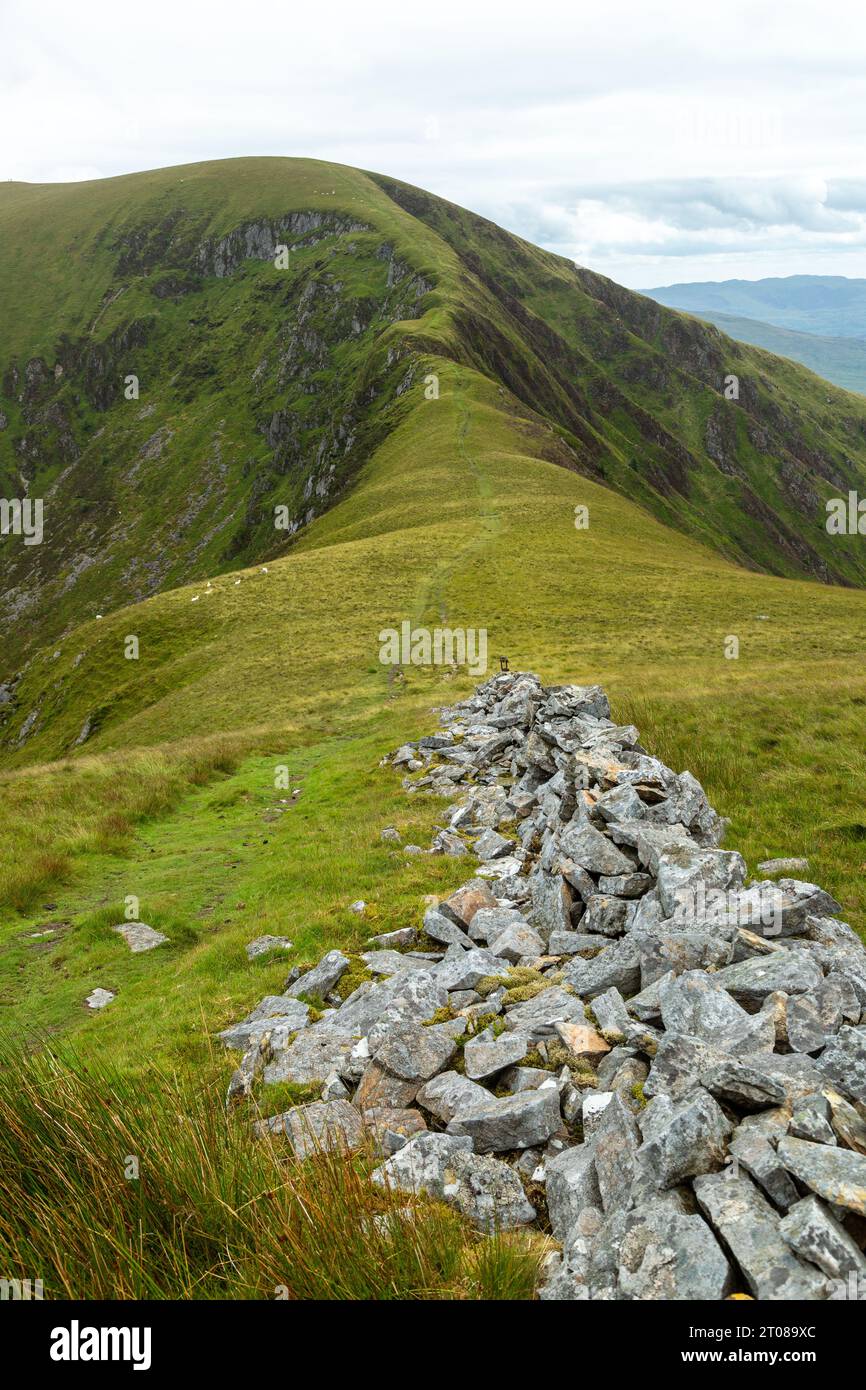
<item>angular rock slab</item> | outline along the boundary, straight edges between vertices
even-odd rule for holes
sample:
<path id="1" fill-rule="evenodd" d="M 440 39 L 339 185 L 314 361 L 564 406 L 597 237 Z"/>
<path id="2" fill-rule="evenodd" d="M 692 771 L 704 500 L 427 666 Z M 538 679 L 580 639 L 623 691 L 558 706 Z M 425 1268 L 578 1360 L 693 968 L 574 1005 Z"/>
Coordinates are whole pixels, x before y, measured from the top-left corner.
<path id="1" fill-rule="evenodd" d="M 484 884 L 468 884 L 458 889 L 447 899 L 439 903 L 438 910 L 441 914 L 455 922 L 457 926 L 465 930 L 471 923 L 476 912 L 483 909 L 493 909 L 498 907 L 497 900 Z"/>
<path id="2" fill-rule="evenodd" d="M 308 1105 L 296 1107 L 285 1113 L 260 1123 L 256 1130 L 260 1135 L 269 1132 L 273 1134 L 284 1133 L 288 1138 L 298 1158 L 303 1159 L 313 1154 L 338 1149 L 352 1150 L 360 1147 L 363 1141 L 363 1122 L 360 1112 L 346 1100 L 317 1101 Z"/>
<path id="3" fill-rule="evenodd" d="M 610 1046 L 596 1029 L 586 1022 L 558 1022 L 555 1027 L 560 1039 L 575 1058 L 597 1064 L 610 1050 Z"/>
<path id="4" fill-rule="evenodd" d="M 486 1103 L 466 1112 L 459 1111 L 446 1127 L 448 1135 L 469 1136 L 476 1151 L 482 1153 L 510 1151 L 542 1145 L 562 1127 L 558 1089 L 553 1085 L 500 1098 L 490 1097 Z"/>
<path id="5" fill-rule="evenodd" d="M 283 936 L 269 935 L 263 935 L 247 943 L 245 948 L 248 959 L 252 960 L 274 951 L 287 951 L 291 949 L 293 944 L 289 939 Z"/>
<path id="6" fill-rule="evenodd" d="M 267 1031 L 273 1035 L 281 1031 L 285 1039 L 290 1033 L 306 1028 L 309 1016 L 309 1006 L 304 1002 L 284 996 L 266 996 L 254 1010 L 242 1021 L 220 1032 L 218 1036 L 227 1048 L 245 1048 L 261 1039 Z"/>
<path id="7" fill-rule="evenodd" d="M 397 1026 L 389 1033 L 374 1054 L 363 1074 L 355 1096 L 355 1103 L 361 1111 L 377 1106 L 404 1107 L 410 1104 L 423 1084 L 445 1069 L 456 1051 L 456 1042 L 449 1032 L 437 1026 L 425 1027 L 415 1023 L 406 1023 Z"/>
<path id="8" fill-rule="evenodd" d="M 284 993 L 291 997 L 297 997 L 303 994 L 313 995 L 325 999 L 352 963 L 340 950 L 334 950 L 327 953 L 316 966 L 302 974 L 299 978 L 289 985 Z"/>
<path id="9" fill-rule="evenodd" d="M 490 1093 L 483 1087 L 454 1070 L 438 1074 L 417 1092 L 416 1103 L 446 1125 L 457 1113 L 466 1112 L 489 1101 Z"/>
<path id="10" fill-rule="evenodd" d="M 783 948 L 766 956 L 754 957 L 727 966 L 715 974 L 715 983 L 729 992 L 737 1002 L 752 1010 L 759 1008 L 768 994 L 780 991 L 788 995 L 807 994 L 817 989 L 823 981 L 823 974 L 820 968 L 806 951 L 787 948 Z"/>
<path id="11" fill-rule="evenodd" d="M 457 1154 L 472 1152 L 472 1140 L 466 1137 L 428 1132 L 415 1137 L 372 1173 L 371 1180 L 378 1186 L 419 1195 L 425 1194 L 443 1201 L 450 1163 Z"/>
<path id="12" fill-rule="evenodd" d="M 866 1299 L 866 1258 L 849 1235 L 821 1201 L 811 1195 L 794 1205 L 779 1225 L 783 1237 L 797 1254 L 816 1265 L 829 1279 L 842 1281 L 846 1293 L 849 1275 L 855 1275 L 857 1285 L 862 1288 L 861 1298 Z"/>
<path id="13" fill-rule="evenodd" d="M 788 1137 L 780 1139 L 777 1150 L 780 1161 L 796 1179 L 829 1202 L 849 1209 L 866 1218 L 866 1157 L 845 1149 Z"/>
<path id="14" fill-rule="evenodd" d="M 844 1026 L 825 1049 L 818 1063 L 820 1070 L 843 1092 L 862 1104 L 866 1104 L 866 1027 Z"/>
<path id="15" fill-rule="evenodd" d="M 556 1026 L 559 1022 L 585 1021 L 584 1005 L 580 999 L 557 986 L 552 986 L 533 997 L 506 1009 L 506 1029 L 526 1034 L 531 1043 L 555 1036 Z"/>
<path id="16" fill-rule="evenodd" d="M 495 1036 L 491 1029 L 486 1029 L 465 1044 L 464 1051 L 465 1074 L 472 1082 L 491 1079 L 506 1068 L 522 1061 L 529 1049 L 527 1036 L 518 1032 L 508 1032 Z"/>
<path id="17" fill-rule="evenodd" d="M 732 1058 L 709 1067 L 701 1076 L 701 1082 L 705 1089 L 716 1097 L 733 1105 L 741 1110 L 750 1111 L 762 1110 L 777 1105 L 785 1099 L 785 1088 L 780 1082 L 762 1072 L 759 1065 L 751 1065 Z"/>
<path id="18" fill-rule="evenodd" d="M 627 1208 L 631 1203 L 635 1172 L 635 1158 L 641 1143 L 641 1135 L 634 1116 L 620 1095 L 614 1094 L 597 1123 L 591 1141 L 594 1155 L 595 1167 L 603 1208 L 606 1213 Z"/>
<path id="19" fill-rule="evenodd" d="M 116 993 L 101 987 L 97 987 L 86 997 L 85 1002 L 86 1006 L 92 1010 L 99 1010 L 110 1004 L 116 997 Z"/>
<path id="20" fill-rule="evenodd" d="M 515 1229 L 533 1222 L 537 1213 L 527 1198 L 522 1184 L 516 1172 L 503 1161 L 469 1152 L 458 1152 L 451 1155 L 445 1168 L 443 1193 L 444 1199 L 464 1215 L 475 1227 L 489 1233 Z"/>
<path id="21" fill-rule="evenodd" d="M 729 1152 L 731 1161 L 741 1166 L 745 1171 L 762 1189 L 779 1210 L 786 1212 L 800 1199 L 798 1189 L 779 1158 L 775 1147 L 768 1138 L 755 1131 L 750 1132 L 740 1125 L 730 1143 Z"/>
<path id="22" fill-rule="evenodd" d="M 607 876 L 624 875 L 634 871 L 634 862 L 604 835 L 587 822 L 581 825 L 568 827 L 561 836 L 562 851 L 577 865 L 589 872 Z"/>
<path id="23" fill-rule="evenodd" d="M 583 998 L 590 1000 L 614 987 L 625 997 L 636 993 L 640 986 L 640 942 L 629 934 L 608 946 L 590 960 L 573 959 L 565 969 L 564 980 Z"/>
<path id="24" fill-rule="evenodd" d="M 656 1097 L 641 1115 L 639 1121 L 643 1141 L 634 1158 L 637 1187 L 647 1196 L 677 1185 L 687 1178 L 717 1170 L 724 1165 L 727 1145 L 733 1126 L 712 1096 L 702 1087 L 697 1087 L 677 1103 L 664 1096 Z"/>
<path id="25" fill-rule="evenodd" d="M 689 1301 L 714 1301 L 726 1298 L 735 1285 L 730 1264 L 713 1232 L 700 1215 L 677 1212 L 668 1201 L 649 1201 L 633 1210 L 614 1213 L 594 1242 L 589 1273 L 590 1297 L 603 1296 L 620 1300 Z"/>
<path id="26" fill-rule="evenodd" d="M 554 1238 L 564 1244 L 570 1240 L 584 1211 L 601 1212 L 602 1201 L 595 1164 L 592 1143 L 585 1143 L 564 1150 L 546 1163 L 545 1178 L 548 1213 Z"/>
<path id="27" fill-rule="evenodd" d="M 144 953 L 170 941 L 167 936 L 146 924 L 139 922 L 125 922 L 113 927 L 112 930 L 123 937 L 132 953 Z"/>
<path id="28" fill-rule="evenodd" d="M 751 1180 L 743 1174 L 733 1178 L 729 1173 L 716 1173 L 696 1177 L 693 1186 L 699 1205 L 712 1226 L 722 1238 L 739 1265 L 755 1298 L 770 1301 L 824 1299 L 827 1292 L 826 1281 L 814 1268 L 800 1261 L 781 1234 L 779 1217 Z"/>

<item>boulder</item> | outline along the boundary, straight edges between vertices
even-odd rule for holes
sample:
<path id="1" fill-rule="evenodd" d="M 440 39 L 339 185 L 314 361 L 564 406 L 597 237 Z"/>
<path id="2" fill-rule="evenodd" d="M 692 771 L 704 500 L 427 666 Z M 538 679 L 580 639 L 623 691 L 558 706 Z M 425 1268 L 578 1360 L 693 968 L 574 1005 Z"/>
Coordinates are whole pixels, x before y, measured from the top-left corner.
<path id="1" fill-rule="evenodd" d="M 581 997 L 591 999 L 614 987 L 625 997 L 635 993 L 640 985 L 640 942 L 630 934 L 612 943 L 591 959 L 576 958 L 565 968 L 564 979 Z"/>
<path id="2" fill-rule="evenodd" d="M 697 844 L 681 844 L 662 850 L 654 867 L 661 906 L 666 917 L 678 917 L 686 922 L 699 916 L 711 894 L 735 892 L 745 882 L 746 866 L 742 856 L 737 853 L 713 849 L 702 849 Z"/>
<path id="3" fill-rule="evenodd" d="M 371 1174 L 373 1184 L 395 1191 L 407 1192 L 417 1195 L 424 1194 L 444 1201 L 450 1162 L 459 1153 L 471 1152 L 472 1140 L 462 1136 L 425 1132 L 410 1140 Z"/>
<path id="4" fill-rule="evenodd" d="M 845 1025 L 825 1049 L 818 1063 L 821 1072 L 842 1091 L 856 1102 L 866 1105 L 866 1028 Z"/>
<path id="5" fill-rule="evenodd" d="M 359 1111 L 347 1101 L 339 1100 L 321 1101 L 293 1108 L 287 1112 L 259 1123 L 257 1133 L 285 1134 L 299 1158 L 304 1159 L 315 1153 L 339 1149 L 353 1150 L 361 1147 L 363 1140 L 363 1122 Z"/>
<path id="6" fill-rule="evenodd" d="M 572 899 L 566 882 L 561 874 L 539 870 L 528 879 L 531 905 L 529 912 L 529 922 L 547 936 L 570 928 Z"/>
<path id="7" fill-rule="evenodd" d="M 488 949 L 484 949 L 471 945 L 471 949 L 452 948 L 435 968 L 435 978 L 437 983 L 447 991 L 460 991 L 474 988 L 485 977 L 502 975 L 510 968 L 508 962 Z"/>
<path id="8" fill-rule="evenodd" d="M 545 1189 L 552 1234 L 557 1241 L 566 1242 L 572 1235 L 582 1213 L 588 1209 L 601 1212 L 602 1202 L 595 1165 L 594 1152 L 591 1143 L 585 1143 L 564 1150 L 545 1164 Z"/>
<path id="9" fill-rule="evenodd" d="M 634 862 L 604 834 L 594 828 L 589 822 L 567 827 L 561 835 L 561 850 L 578 866 L 591 873 L 609 875 L 629 874 L 635 870 Z"/>
<path id="10" fill-rule="evenodd" d="M 615 1094 L 602 1113 L 592 1138 L 595 1168 L 603 1208 L 605 1212 L 628 1207 L 631 1202 L 635 1171 L 635 1158 L 641 1143 L 641 1135 L 634 1115 L 621 1097 Z"/>
<path id="11" fill-rule="evenodd" d="M 350 960 L 339 950 L 332 950 L 325 955 L 316 966 L 302 974 L 286 987 L 286 996 L 295 998 L 304 995 L 326 999 L 351 964 Z"/>
<path id="12" fill-rule="evenodd" d="M 448 945 L 456 944 L 468 949 L 473 945 L 472 941 L 464 929 L 455 922 L 452 917 L 447 916 L 436 908 L 431 906 L 424 915 L 424 931 L 433 940 Z"/>
<path id="13" fill-rule="evenodd" d="M 422 1085 L 447 1067 L 456 1050 L 456 1042 L 448 1032 L 437 1026 L 426 1027 L 413 1023 L 406 1023 L 392 1028 L 373 1055 L 361 1079 L 355 1098 L 355 1104 L 362 1110 L 374 1107 L 406 1107 L 413 1101 Z"/>
<path id="14" fill-rule="evenodd" d="M 595 1064 L 610 1050 L 610 1046 L 596 1029 L 586 1022 L 557 1022 L 555 1026 L 556 1031 L 562 1041 L 575 1058 Z"/>
<path id="15" fill-rule="evenodd" d="M 799 1199 L 799 1191 L 778 1156 L 776 1148 L 769 1138 L 756 1131 L 750 1131 L 741 1124 L 736 1131 L 729 1145 L 729 1158 L 732 1173 L 736 1175 L 742 1168 L 761 1188 L 774 1205 L 781 1211 L 787 1211 Z"/>
<path id="16" fill-rule="evenodd" d="M 827 1291 L 823 1277 L 813 1267 L 802 1262 L 784 1239 L 780 1230 L 780 1219 L 767 1200 L 745 1174 L 733 1177 L 726 1173 L 710 1173 L 694 1179 L 694 1189 L 700 1208 L 733 1255 L 745 1277 L 753 1297 L 770 1301 L 823 1299 Z"/>
<path id="17" fill-rule="evenodd" d="M 483 1153 L 507 1151 L 532 1147 L 544 1143 L 562 1127 L 558 1090 L 555 1085 L 500 1098 L 490 1097 L 486 1102 L 466 1111 L 458 1111 L 447 1127 L 448 1134 L 465 1136 L 471 1139 L 476 1152 Z"/>
<path id="18" fill-rule="evenodd" d="M 861 1216 L 866 1216 L 866 1156 L 840 1148 L 798 1139 L 787 1136 L 779 1141 L 777 1152 L 781 1162 L 796 1179 L 819 1196 L 839 1207 L 845 1207 Z"/>
<path id="19" fill-rule="evenodd" d="M 447 1071 L 439 1074 L 425 1084 L 418 1092 L 416 1098 L 417 1104 L 445 1125 L 459 1112 L 464 1112 L 489 1100 L 489 1091 L 464 1075 L 454 1071 Z"/>
<path id="20" fill-rule="evenodd" d="M 738 1002 L 751 1011 L 758 1010 L 769 993 L 780 990 L 789 996 L 809 993 L 819 987 L 823 979 L 822 970 L 805 951 L 784 948 L 765 956 L 755 957 L 732 964 L 718 971 L 715 976 L 715 984 L 724 989 Z"/>
<path id="21" fill-rule="evenodd" d="M 716 1171 L 724 1165 L 728 1140 L 734 1127 L 712 1096 L 703 1087 L 697 1087 L 678 1102 L 662 1095 L 653 1099 L 638 1121 L 643 1140 L 634 1157 L 637 1185 L 646 1196 L 677 1185 L 687 1178 Z"/>
<path id="22" fill-rule="evenodd" d="M 590 1297 L 621 1300 L 700 1301 L 726 1299 L 734 1287 L 734 1275 L 728 1260 L 712 1231 L 700 1214 L 680 1211 L 668 1201 L 657 1198 L 644 1202 L 631 1211 L 618 1211 L 609 1217 L 593 1242 L 588 1277 Z"/>
<path id="23" fill-rule="evenodd" d="M 466 1076 L 473 1081 L 489 1080 L 495 1077 L 506 1068 L 522 1061 L 529 1049 L 527 1036 L 519 1032 L 505 1032 L 497 1036 L 490 1027 L 466 1042 L 463 1052 Z"/>
<path id="24" fill-rule="evenodd" d="M 524 1033 L 531 1044 L 554 1035 L 557 1023 L 585 1020 L 583 1003 L 579 998 L 558 986 L 552 986 L 530 998 L 519 1003 L 507 1007 L 505 1017 L 506 1030 Z"/>
<path id="25" fill-rule="evenodd" d="M 701 1085 L 714 1096 L 741 1110 L 748 1111 L 764 1109 L 782 1102 L 785 1098 L 785 1088 L 779 1081 L 767 1075 L 757 1066 L 733 1058 L 711 1065 L 701 1075 Z"/>
<path id="26" fill-rule="evenodd" d="M 847 1285 L 848 1276 L 853 1274 L 862 1291 L 860 1298 L 866 1298 L 866 1258 L 850 1236 L 823 1203 L 812 1195 L 795 1204 L 781 1222 L 779 1229 L 784 1239 L 799 1256 L 815 1265 L 830 1279 L 843 1281 L 843 1286 Z"/>
<path id="27" fill-rule="evenodd" d="M 505 1163 L 491 1157 L 459 1150 L 450 1156 L 444 1176 L 443 1194 L 445 1201 L 456 1208 L 476 1227 L 490 1234 L 515 1229 L 533 1222 L 537 1213 L 529 1201 L 517 1173 Z"/>
<path id="28" fill-rule="evenodd" d="M 514 922 L 498 933 L 489 948 L 495 956 L 500 957 L 515 964 L 524 959 L 535 960 L 543 954 L 545 949 L 544 941 L 534 929 L 527 925 Z"/>
<path id="29" fill-rule="evenodd" d="M 465 930 L 471 923 L 476 912 L 481 909 L 492 909 L 498 906 L 497 900 L 486 886 L 479 881 L 474 884 L 468 884 L 458 889 L 449 897 L 439 903 L 438 911 Z"/>

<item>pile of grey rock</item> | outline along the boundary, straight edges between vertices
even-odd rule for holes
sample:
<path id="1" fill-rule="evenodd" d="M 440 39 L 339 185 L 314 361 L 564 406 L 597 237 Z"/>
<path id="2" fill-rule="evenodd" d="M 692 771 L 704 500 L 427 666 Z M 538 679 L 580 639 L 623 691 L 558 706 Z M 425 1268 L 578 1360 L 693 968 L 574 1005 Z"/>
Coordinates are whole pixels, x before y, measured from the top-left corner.
<path id="1" fill-rule="evenodd" d="M 483 1231 L 538 1225 L 556 1242 L 542 1267 L 541 1299 L 722 1299 L 736 1293 L 769 1300 L 866 1298 L 866 952 L 831 896 L 813 884 L 791 877 L 750 881 L 741 855 L 720 848 L 725 826 L 691 773 L 676 774 L 641 748 L 637 729 L 612 722 L 607 697 L 599 687 L 543 687 L 535 675 L 507 672 L 488 681 L 468 700 L 440 712 L 442 730 L 400 749 L 389 761 L 405 771 L 406 792 L 433 794 L 448 802 L 430 852 L 475 856 L 477 875 L 425 913 L 422 932 L 407 926 L 373 939 L 362 958 L 371 976 L 343 1000 L 333 992 L 351 961 L 336 950 L 221 1035 L 226 1045 L 244 1050 L 229 1095 L 248 1096 L 257 1080 L 313 1085 L 321 1097 L 258 1125 L 285 1136 L 301 1156 L 323 1147 L 376 1145 L 381 1158 L 372 1181 L 397 1191 L 448 1201 Z"/>

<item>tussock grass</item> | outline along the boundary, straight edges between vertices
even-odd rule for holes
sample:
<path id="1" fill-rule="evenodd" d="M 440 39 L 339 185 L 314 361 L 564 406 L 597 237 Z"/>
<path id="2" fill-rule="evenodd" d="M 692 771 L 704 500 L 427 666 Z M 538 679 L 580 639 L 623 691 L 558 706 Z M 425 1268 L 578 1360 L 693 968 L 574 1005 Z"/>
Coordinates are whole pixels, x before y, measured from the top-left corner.
<path id="1" fill-rule="evenodd" d="M 7 1050 L 0 1058 L 0 1167 L 4 1175 L 4 1199 L 0 1212 L 0 1264 L 6 1277 L 43 1279 L 47 1298 L 124 1299 L 530 1299 L 545 1242 L 534 1235 L 479 1236 L 449 1208 L 375 1187 L 369 1179 L 373 1155 L 320 1154 L 300 1164 L 282 1137 L 256 1140 L 250 1134 L 249 1113 L 228 1115 L 214 1102 L 214 1076 L 201 1071 L 194 1080 L 174 1074 L 153 1074 L 146 1085 L 135 1084 L 103 1062 L 83 1064 L 72 1055 L 47 1052 L 26 1059 Z"/>
<path id="2" fill-rule="evenodd" d="M 0 859 L 0 907 L 27 913 L 56 885 L 70 882 L 78 863 L 88 855 L 122 853 L 138 824 L 167 814 L 189 790 L 234 771 L 248 742 L 220 735 L 168 748 L 34 765 L 16 772 L 0 773 L 0 841 L 5 851 Z"/>

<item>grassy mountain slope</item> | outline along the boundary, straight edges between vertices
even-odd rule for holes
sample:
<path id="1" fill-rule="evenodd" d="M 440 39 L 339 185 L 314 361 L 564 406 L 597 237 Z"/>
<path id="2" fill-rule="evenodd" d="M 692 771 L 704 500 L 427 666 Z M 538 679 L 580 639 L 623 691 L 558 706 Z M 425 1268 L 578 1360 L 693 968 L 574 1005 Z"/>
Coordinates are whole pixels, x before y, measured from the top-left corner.
<path id="1" fill-rule="evenodd" d="M 682 283 L 642 291 L 662 304 L 701 316 L 704 310 L 754 319 L 793 331 L 821 335 L 866 338 L 866 280 L 839 276 L 796 275 L 787 277 L 770 277 L 754 281 L 740 280 Z"/>
<path id="2" fill-rule="evenodd" d="M 866 394 L 866 339 L 824 336 L 799 332 L 754 320 L 710 311 L 702 311 L 695 316 L 713 324 L 729 336 L 800 363 L 811 371 L 846 390 Z"/>
<path id="3" fill-rule="evenodd" d="M 8 598 L 1 627 L 29 649 L 86 616 L 284 549 L 289 536 L 328 504 L 389 425 L 406 369 L 390 346 L 393 323 L 414 314 L 428 281 L 394 252 L 395 235 L 406 220 L 362 175 L 308 162 L 254 160 L 188 168 L 96 183 L 41 188 L 6 185 L 0 193 L 0 283 L 11 312 L 0 336 L 1 409 L 0 478 L 5 496 L 45 497 L 46 544 L 30 548 L 10 536 L 0 543 L 0 569 Z M 411 237 L 411 254 L 433 264 L 427 236 Z M 285 268 L 273 264 L 278 244 L 290 246 Z M 287 507 L 284 530 L 274 529 L 277 504 Z M 138 377 L 138 398 L 126 399 L 129 374 Z M 3 666 L 9 673 L 10 646 L 4 642 Z M 376 203 L 376 231 L 371 230 L 370 203 Z"/>
<path id="4" fill-rule="evenodd" d="M 302 961 L 334 943 L 357 947 L 369 932 L 420 921 L 423 895 L 466 877 L 466 864 L 407 858 L 380 842 L 381 826 L 397 822 L 406 838 L 425 845 L 443 808 L 426 798 L 409 801 L 380 755 L 431 724 L 430 707 L 471 688 L 466 670 L 390 667 L 379 661 L 380 633 L 405 621 L 487 629 L 492 665 L 500 652 L 549 679 L 600 680 L 662 758 L 701 777 L 751 864 L 770 854 L 805 853 L 856 923 L 865 920 L 862 716 L 866 597 L 861 590 L 769 575 L 725 559 L 745 523 L 710 456 L 690 452 L 681 491 L 663 481 L 715 411 L 734 420 L 738 442 L 772 404 L 767 430 L 798 441 L 814 429 L 825 442 L 858 425 L 860 404 L 839 392 L 841 416 L 807 373 L 742 347 L 415 191 L 393 186 L 399 206 L 366 176 L 345 170 L 343 217 L 354 188 L 371 189 L 364 218 L 384 217 L 399 260 L 431 284 L 415 318 L 376 328 L 359 373 L 395 349 L 406 388 L 387 400 L 385 426 L 354 463 L 353 484 L 298 533 L 287 553 L 233 569 L 229 558 L 202 577 L 91 617 L 35 651 L 7 703 L 0 794 L 0 1018 L 16 1038 L 73 1031 L 80 1045 L 134 1068 L 210 1057 L 212 1033 L 281 982 L 285 962 L 247 963 L 242 944 L 263 930 L 289 934 Z M 173 944 L 145 958 L 131 957 L 111 930 L 130 894 Z M 730 353 L 765 376 L 738 407 L 706 383 Z M 114 1005 L 92 1018 L 81 1001 L 96 984 L 119 989 Z M 286 764 L 303 793 L 286 811 L 274 774 Z M 857 569 L 857 538 L 839 537 L 834 567 Z M 764 551 L 781 567 L 795 562 L 763 532 Z M 623 441 L 630 437 L 646 472 L 623 466 Z M 265 262 L 245 266 L 236 292 L 268 272 Z M 346 908 L 359 895 L 372 905 L 361 923 Z M 779 498 L 780 461 L 760 484 Z M 219 235 L 240 213 L 234 202 L 220 212 Z M 799 391 L 802 403 L 787 418 L 778 402 Z M 439 398 L 426 399 L 425 377 L 438 376 Z M 725 659 L 726 638 L 739 637 L 739 658 Z M 589 527 L 575 528 L 577 506 L 588 507 Z M 138 659 L 125 656 L 129 635 L 139 638 Z"/>
<path id="5" fill-rule="evenodd" d="M 404 620 L 488 628 L 490 649 L 551 679 L 602 680 L 621 715 L 638 721 L 648 745 L 674 765 L 693 769 L 732 824 L 729 842 L 755 862 L 771 854 L 807 853 L 817 877 L 838 894 L 855 924 L 866 920 L 862 799 L 866 776 L 860 735 L 866 687 L 859 654 L 866 636 L 866 597 L 860 592 L 746 572 L 655 521 L 621 496 L 538 457 L 550 435 L 489 382 L 466 369 L 442 365 L 440 400 L 418 403 L 426 427 L 406 421 L 365 466 L 356 492 L 314 524 L 293 554 L 260 569 L 173 591 L 79 629 L 59 649 L 34 660 L 24 685 L 44 721 L 12 761 L 57 756 L 110 691 L 114 699 L 85 748 L 58 762 L 8 770 L 0 782 L 6 873 L 0 884 L 2 1015 L 16 1036 L 72 1029 L 80 1044 L 135 1070 L 159 1060 L 204 1062 L 211 1056 L 213 1032 L 280 985 L 285 961 L 247 962 L 242 945 L 263 930 L 287 934 L 296 946 L 290 960 L 311 960 L 332 944 L 357 949 L 370 932 L 420 922 L 424 897 L 466 878 L 466 861 L 409 859 L 380 842 L 381 826 L 395 822 L 406 840 L 426 845 L 443 808 L 435 800 L 407 798 L 392 770 L 377 767 L 382 753 L 431 726 L 430 708 L 472 688 L 468 672 L 410 667 L 398 673 L 378 661 L 379 631 Z M 132 958 L 111 931 L 130 893 L 140 900 L 140 914 L 172 937 L 172 947 Z M 81 1001 L 96 984 L 120 990 L 106 1013 L 88 1018 Z M 302 797 L 286 811 L 274 777 L 286 765 Z M 142 640 L 138 662 L 123 658 L 123 637 L 134 629 Z M 371 904 L 363 922 L 346 910 L 357 896 Z M 574 527 L 576 505 L 589 506 L 589 529 Z M 724 658 L 725 638 L 740 637 L 739 659 Z"/>
<path id="6" fill-rule="evenodd" d="M 544 456 L 622 492 L 664 522 L 757 569 L 858 584 L 866 582 L 866 563 L 856 538 L 826 536 L 823 500 L 866 483 L 866 407 L 792 367 L 657 306 L 417 189 L 315 160 L 228 160 L 77 185 L 4 185 L 0 192 L 0 292 L 10 309 L 0 329 L 0 478 L 4 495 L 45 499 L 45 542 L 28 548 L 17 535 L 0 538 L 0 580 L 7 597 L 0 619 L 0 678 L 14 676 L 32 652 L 87 619 L 204 576 L 214 576 L 285 553 L 299 532 L 345 493 L 363 465 L 416 407 L 422 380 L 436 358 L 458 363 L 494 381 L 553 429 Z M 738 403 L 722 395 L 729 373 L 741 380 Z M 273 263 L 277 245 L 288 246 L 285 269 Z M 126 399 L 128 376 L 138 377 L 138 398 Z"/>

